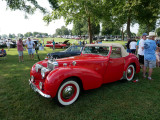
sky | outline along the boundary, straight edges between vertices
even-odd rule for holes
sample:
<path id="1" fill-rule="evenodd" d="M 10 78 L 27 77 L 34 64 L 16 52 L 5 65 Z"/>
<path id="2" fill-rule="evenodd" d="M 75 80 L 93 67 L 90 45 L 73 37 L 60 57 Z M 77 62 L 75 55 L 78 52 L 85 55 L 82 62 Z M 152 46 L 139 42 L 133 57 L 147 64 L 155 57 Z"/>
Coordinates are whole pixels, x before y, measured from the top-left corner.
<path id="1" fill-rule="evenodd" d="M 48 25 L 43 21 L 43 14 L 39 11 L 38 10 L 32 15 L 28 15 L 28 19 L 25 19 L 25 13 L 22 11 L 17 10 L 15 11 L 11 11 L 10 9 L 6 9 L 6 2 L 1 0 L 0 1 L 0 6 L 1 4 L 0 11 L 0 16 L 1 14 L 0 21 L 0 35 L 5 34 L 13 34 L 17 35 L 19 33 L 25 34 L 27 32 L 39 32 L 51 34 L 51 35 L 54 34 L 57 28 L 62 28 L 60 27 L 65 26 L 65 22 L 64 21 L 62 17 L 62 19 L 53 21 Z M 50 6 L 47 0 L 43 0 L 39 1 L 39 4 L 44 7 L 48 9 L 49 10 L 51 10 L 49 6 Z M 137 33 L 138 31 L 138 25 L 133 26 L 135 27 L 131 27 L 131 32 Z M 69 28 L 67 29 L 72 29 L 72 24 L 69 25 L 65 27 Z"/>

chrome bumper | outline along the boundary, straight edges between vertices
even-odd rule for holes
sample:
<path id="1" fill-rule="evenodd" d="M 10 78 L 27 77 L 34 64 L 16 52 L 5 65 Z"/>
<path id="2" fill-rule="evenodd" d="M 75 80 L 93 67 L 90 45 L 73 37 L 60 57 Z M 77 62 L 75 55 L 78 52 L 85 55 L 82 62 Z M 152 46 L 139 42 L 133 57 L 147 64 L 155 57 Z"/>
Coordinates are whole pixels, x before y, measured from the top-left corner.
<path id="1" fill-rule="evenodd" d="M 51 98 L 51 96 L 47 94 L 45 94 L 41 91 L 32 83 L 30 79 L 29 80 L 29 84 L 32 89 L 36 92 L 37 92 L 42 96 L 46 98 Z"/>

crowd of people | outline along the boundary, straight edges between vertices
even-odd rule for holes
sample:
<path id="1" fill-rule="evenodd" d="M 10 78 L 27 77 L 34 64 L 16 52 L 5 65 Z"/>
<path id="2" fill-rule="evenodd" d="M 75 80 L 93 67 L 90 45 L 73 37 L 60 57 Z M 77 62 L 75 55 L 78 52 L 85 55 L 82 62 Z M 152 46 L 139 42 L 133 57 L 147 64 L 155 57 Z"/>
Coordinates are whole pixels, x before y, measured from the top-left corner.
<path id="1" fill-rule="evenodd" d="M 35 43 L 30 39 L 32 38 L 28 38 L 25 44 L 28 51 L 29 56 L 31 60 L 34 60 L 35 47 Z M 19 40 L 17 42 L 17 49 L 19 57 L 19 62 L 23 62 L 24 61 L 23 58 L 23 53 L 24 49 L 23 46 L 23 42 L 21 38 L 19 38 Z"/>
<path id="2" fill-rule="evenodd" d="M 142 36 L 142 38 L 136 42 L 136 40 L 135 39 L 131 40 L 128 41 L 127 46 L 127 52 L 132 53 L 138 56 L 139 62 L 141 65 L 142 70 L 143 74 L 143 78 L 148 78 L 149 80 L 153 80 L 152 77 L 153 68 L 157 67 L 155 66 L 159 67 L 160 63 L 160 48 L 158 46 L 158 42 L 155 41 L 155 37 L 157 37 L 156 33 L 154 32 L 149 32 L 149 36 L 147 33 L 143 33 Z M 148 72 L 147 72 L 147 68 L 148 68 Z M 147 74 L 145 73 L 149 73 Z M 147 75 L 149 76 L 146 76 Z"/>

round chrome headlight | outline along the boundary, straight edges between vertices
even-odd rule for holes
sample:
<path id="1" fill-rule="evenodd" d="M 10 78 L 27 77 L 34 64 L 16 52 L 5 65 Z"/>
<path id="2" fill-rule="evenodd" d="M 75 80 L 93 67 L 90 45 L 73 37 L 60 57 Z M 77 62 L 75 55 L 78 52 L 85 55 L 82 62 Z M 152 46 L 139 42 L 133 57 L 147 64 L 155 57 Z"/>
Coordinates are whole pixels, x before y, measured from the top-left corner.
<path id="1" fill-rule="evenodd" d="M 47 68 L 43 67 L 42 67 L 41 71 L 42 79 L 45 77 L 45 73 L 49 71 Z"/>
<path id="2" fill-rule="evenodd" d="M 36 64 L 35 67 L 36 72 L 40 71 L 38 70 L 41 69 L 43 66 L 39 64 Z"/>
<path id="3" fill-rule="evenodd" d="M 31 82 L 34 82 L 34 76 L 31 76 Z"/>

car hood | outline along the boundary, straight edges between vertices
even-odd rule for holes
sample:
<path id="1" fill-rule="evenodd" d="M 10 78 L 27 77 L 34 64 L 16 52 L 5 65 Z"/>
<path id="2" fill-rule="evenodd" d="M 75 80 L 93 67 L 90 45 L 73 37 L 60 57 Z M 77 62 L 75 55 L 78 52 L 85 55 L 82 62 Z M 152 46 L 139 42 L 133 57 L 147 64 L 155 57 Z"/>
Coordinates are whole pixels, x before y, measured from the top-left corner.
<path id="1" fill-rule="evenodd" d="M 65 40 L 63 43 L 63 44 L 67 44 L 69 40 Z"/>
<path id="2" fill-rule="evenodd" d="M 84 54 L 82 55 L 71 57 L 59 59 L 55 59 L 57 60 L 53 62 L 57 62 L 58 64 L 55 69 L 61 68 L 64 67 L 79 67 L 85 69 L 93 70 L 94 71 L 98 71 L 96 72 L 103 74 L 101 73 L 105 73 L 104 72 L 103 68 L 105 67 L 105 69 L 107 64 L 108 64 L 109 57 L 107 56 L 103 56 L 91 54 Z M 38 64 L 40 64 L 45 67 L 47 67 L 47 64 L 48 60 L 42 60 L 44 61 L 39 61 Z"/>
<path id="3" fill-rule="evenodd" d="M 82 55 L 70 57 L 59 59 L 55 60 L 58 62 L 59 66 L 59 67 L 63 66 L 64 62 L 65 63 L 68 65 L 72 65 L 74 61 L 75 63 L 76 61 L 76 66 L 88 66 L 90 64 L 95 64 L 96 62 L 96 64 L 101 61 L 102 64 L 102 61 L 107 61 L 108 60 L 108 56 L 104 56 L 89 54 L 84 54 Z"/>

